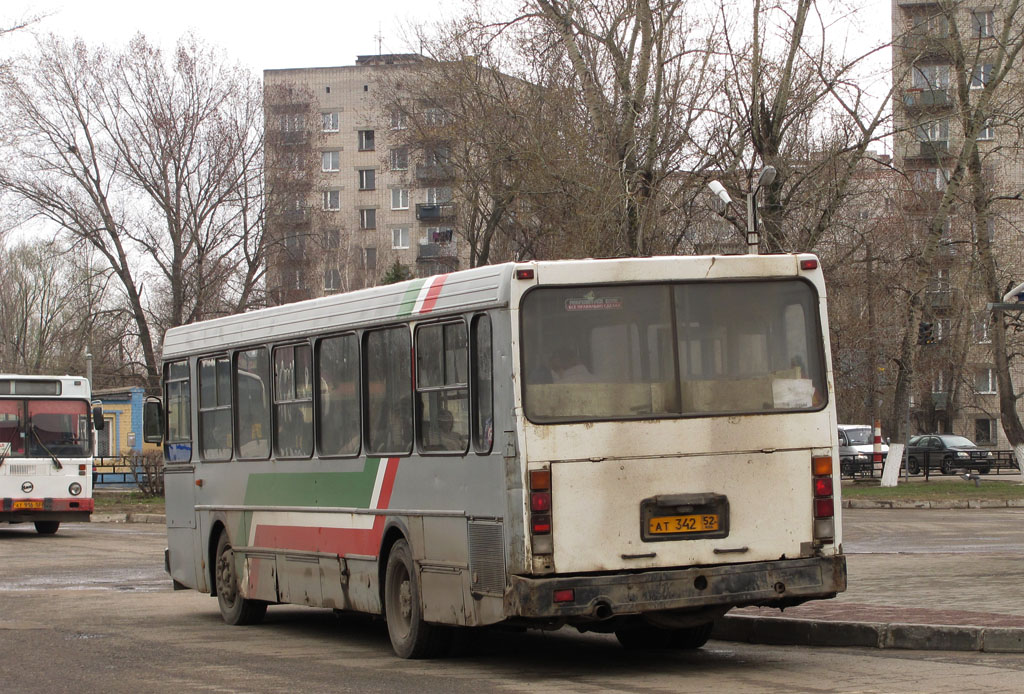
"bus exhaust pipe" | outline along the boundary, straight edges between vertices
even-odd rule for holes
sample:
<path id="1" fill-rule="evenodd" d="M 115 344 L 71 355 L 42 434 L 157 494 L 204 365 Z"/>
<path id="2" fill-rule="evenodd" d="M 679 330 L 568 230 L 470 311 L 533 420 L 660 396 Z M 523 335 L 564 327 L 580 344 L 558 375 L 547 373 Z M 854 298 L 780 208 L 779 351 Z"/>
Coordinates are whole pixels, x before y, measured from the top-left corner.
<path id="1" fill-rule="evenodd" d="M 599 601 L 594 604 L 593 614 L 596 618 L 603 621 L 609 619 L 613 616 L 613 612 L 609 603 L 605 601 Z"/>

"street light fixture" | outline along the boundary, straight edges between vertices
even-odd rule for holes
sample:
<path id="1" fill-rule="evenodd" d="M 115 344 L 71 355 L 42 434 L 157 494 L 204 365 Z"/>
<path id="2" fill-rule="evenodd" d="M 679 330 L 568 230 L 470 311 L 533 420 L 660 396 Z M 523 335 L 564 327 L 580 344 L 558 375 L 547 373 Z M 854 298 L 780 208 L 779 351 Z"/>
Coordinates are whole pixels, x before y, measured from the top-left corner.
<path id="1" fill-rule="evenodd" d="M 776 169 L 769 165 L 762 170 L 754 187 L 747 195 L 747 246 L 749 254 L 757 255 L 759 251 L 759 234 L 757 224 L 757 212 L 756 197 L 761 188 L 769 185 L 775 180 L 777 173 Z M 713 180 L 708 183 L 709 190 L 726 206 L 730 205 L 733 201 L 724 187 L 719 181 Z"/>

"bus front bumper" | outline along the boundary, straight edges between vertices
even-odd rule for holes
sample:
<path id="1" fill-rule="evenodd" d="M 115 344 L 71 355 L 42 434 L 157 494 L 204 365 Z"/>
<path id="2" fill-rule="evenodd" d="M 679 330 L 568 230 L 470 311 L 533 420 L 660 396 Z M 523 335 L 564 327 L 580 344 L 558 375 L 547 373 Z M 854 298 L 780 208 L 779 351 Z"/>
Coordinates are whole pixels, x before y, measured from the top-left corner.
<path id="1" fill-rule="evenodd" d="M 819 598 L 829 598 L 846 589 L 846 561 L 843 555 L 670 570 L 654 570 L 628 574 L 535 578 L 512 576 L 505 598 L 505 614 L 514 617 L 583 621 L 660 612 L 726 608 L 754 605 L 784 607 Z M 573 600 L 566 600 L 570 589 Z M 556 592 L 562 601 L 555 602 Z"/>

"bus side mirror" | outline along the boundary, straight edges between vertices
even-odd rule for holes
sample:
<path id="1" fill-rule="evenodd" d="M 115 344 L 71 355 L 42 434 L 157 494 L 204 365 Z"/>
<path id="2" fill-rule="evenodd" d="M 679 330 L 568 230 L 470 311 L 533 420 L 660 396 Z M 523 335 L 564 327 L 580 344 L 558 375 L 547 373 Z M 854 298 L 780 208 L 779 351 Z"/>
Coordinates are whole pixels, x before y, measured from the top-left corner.
<path id="1" fill-rule="evenodd" d="M 103 415 L 102 407 L 99 405 L 94 405 L 92 409 L 92 414 L 94 429 L 101 432 L 105 427 L 105 421 Z"/>
<path id="2" fill-rule="evenodd" d="M 162 405 L 159 399 L 147 399 L 144 404 L 143 419 L 143 440 L 148 443 L 161 444 L 163 437 L 163 418 Z"/>

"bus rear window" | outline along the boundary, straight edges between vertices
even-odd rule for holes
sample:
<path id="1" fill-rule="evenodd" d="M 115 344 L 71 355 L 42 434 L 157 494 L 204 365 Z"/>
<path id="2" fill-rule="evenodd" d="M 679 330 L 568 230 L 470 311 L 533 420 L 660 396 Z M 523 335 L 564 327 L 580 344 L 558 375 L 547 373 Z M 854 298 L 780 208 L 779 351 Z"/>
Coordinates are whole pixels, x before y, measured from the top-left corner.
<path id="1" fill-rule="evenodd" d="M 524 401 L 527 417 L 536 422 L 573 421 L 753 413 L 817 409 L 824 406 L 825 384 L 822 337 L 817 317 L 817 297 L 812 285 L 800 280 L 775 280 L 639 285 L 538 288 L 524 297 L 521 315 L 524 380 Z"/>

